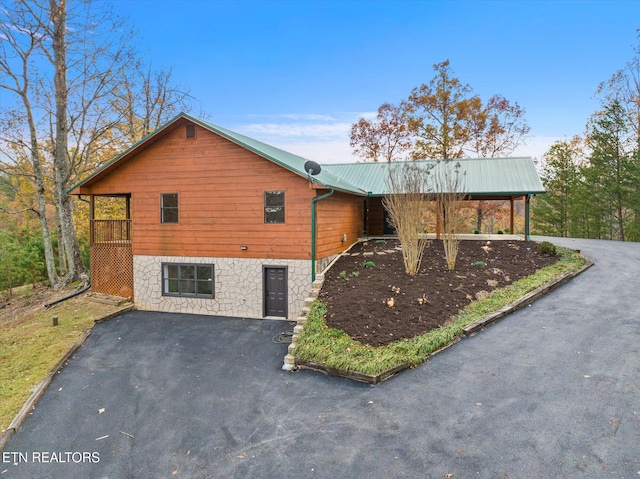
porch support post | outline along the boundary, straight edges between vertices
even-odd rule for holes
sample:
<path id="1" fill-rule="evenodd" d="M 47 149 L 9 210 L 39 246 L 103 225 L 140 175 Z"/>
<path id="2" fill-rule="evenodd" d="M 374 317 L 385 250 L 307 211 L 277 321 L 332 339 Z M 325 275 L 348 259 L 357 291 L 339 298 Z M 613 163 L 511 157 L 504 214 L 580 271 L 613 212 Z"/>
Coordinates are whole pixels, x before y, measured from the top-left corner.
<path id="1" fill-rule="evenodd" d="M 510 199 L 510 234 L 515 234 L 514 225 L 514 199 L 512 196 Z"/>
<path id="2" fill-rule="evenodd" d="M 525 240 L 528 241 L 530 240 L 530 196 L 528 193 L 525 197 Z"/>
<path id="3" fill-rule="evenodd" d="M 89 224 L 90 236 L 90 245 L 94 244 L 95 237 L 94 232 L 95 207 L 95 196 L 91 193 L 89 200 L 89 220 L 90 226 Z"/>
<path id="4" fill-rule="evenodd" d="M 125 226 L 126 236 L 127 240 L 132 241 L 131 232 L 131 198 L 129 194 L 127 197 L 126 195 L 126 221 L 127 219 Z"/>

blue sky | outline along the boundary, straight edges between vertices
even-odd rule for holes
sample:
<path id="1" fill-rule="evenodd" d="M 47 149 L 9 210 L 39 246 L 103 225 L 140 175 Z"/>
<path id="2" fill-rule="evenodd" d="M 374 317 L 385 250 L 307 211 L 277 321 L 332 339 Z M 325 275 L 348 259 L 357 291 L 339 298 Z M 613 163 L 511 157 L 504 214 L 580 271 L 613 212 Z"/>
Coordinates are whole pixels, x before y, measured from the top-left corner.
<path id="1" fill-rule="evenodd" d="M 599 83 L 606 80 L 633 57 L 640 25 L 640 1 L 318 1 L 112 0 L 115 11 L 130 20 L 139 30 L 139 48 L 154 65 L 173 68 L 174 80 L 198 99 L 194 113 L 206 112 L 210 121 L 320 162 L 355 161 L 348 144 L 348 127 L 361 116 L 375 111 L 385 101 L 396 103 L 433 76 L 433 64 L 449 59 L 454 73 L 485 100 L 497 92 L 525 107 L 532 138 L 515 153 L 539 158 L 554 140 L 583 133 L 588 117 L 600 107 L 594 95 Z"/>

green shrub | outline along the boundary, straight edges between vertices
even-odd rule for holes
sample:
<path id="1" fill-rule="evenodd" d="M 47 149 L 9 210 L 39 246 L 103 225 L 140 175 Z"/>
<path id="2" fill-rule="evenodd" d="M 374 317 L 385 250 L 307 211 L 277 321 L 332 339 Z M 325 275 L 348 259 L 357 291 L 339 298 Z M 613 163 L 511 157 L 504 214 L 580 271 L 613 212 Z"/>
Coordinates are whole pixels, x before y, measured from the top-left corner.
<path id="1" fill-rule="evenodd" d="M 540 253 L 550 256 L 555 256 L 557 252 L 556 251 L 556 246 L 553 244 L 547 241 L 543 241 L 538 246 Z"/>

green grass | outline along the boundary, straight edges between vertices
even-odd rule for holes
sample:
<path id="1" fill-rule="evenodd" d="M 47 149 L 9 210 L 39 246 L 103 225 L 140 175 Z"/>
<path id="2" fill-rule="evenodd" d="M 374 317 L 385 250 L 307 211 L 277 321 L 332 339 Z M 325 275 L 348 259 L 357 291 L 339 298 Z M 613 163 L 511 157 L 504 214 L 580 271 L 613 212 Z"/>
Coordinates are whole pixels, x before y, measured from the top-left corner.
<path id="1" fill-rule="evenodd" d="M 84 332 L 92 327 L 95 319 L 99 318 L 116 309 L 114 306 L 89 302 L 85 298 L 70 299 L 45 311 L 42 307 L 37 313 L 28 314 L 9 320 L 0 321 L 0 431 L 6 429 L 29 397 L 34 389 L 82 336 Z M 54 314 L 59 317 L 59 324 L 55 327 L 51 326 Z"/>
<path id="2" fill-rule="evenodd" d="M 474 302 L 449 321 L 447 325 L 415 338 L 402 340 L 380 347 L 367 346 L 350 338 L 345 332 L 327 327 L 325 322 L 326 306 L 323 302 L 317 301 L 312 304 L 303 331 L 298 338 L 293 354 L 297 358 L 347 372 L 355 372 L 372 375 L 376 375 L 407 362 L 412 367 L 422 363 L 433 353 L 453 342 L 463 334 L 463 328 L 514 302 L 535 289 L 551 282 L 565 273 L 576 271 L 585 265 L 586 259 L 573 251 L 563 248 L 557 248 L 561 259 L 556 263 L 541 269 L 531 276 L 522 279 L 504 288 L 495 291 L 485 300 Z"/>

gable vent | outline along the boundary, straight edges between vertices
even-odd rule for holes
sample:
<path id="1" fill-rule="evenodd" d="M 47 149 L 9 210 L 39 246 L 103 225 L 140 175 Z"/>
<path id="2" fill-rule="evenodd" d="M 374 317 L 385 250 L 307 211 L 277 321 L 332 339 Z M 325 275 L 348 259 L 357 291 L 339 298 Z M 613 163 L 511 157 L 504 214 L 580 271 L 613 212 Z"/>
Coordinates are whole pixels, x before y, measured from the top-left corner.
<path id="1" fill-rule="evenodd" d="M 190 123 L 186 125 L 186 138 L 191 139 L 196 138 L 196 129 L 195 124 L 192 124 Z"/>

